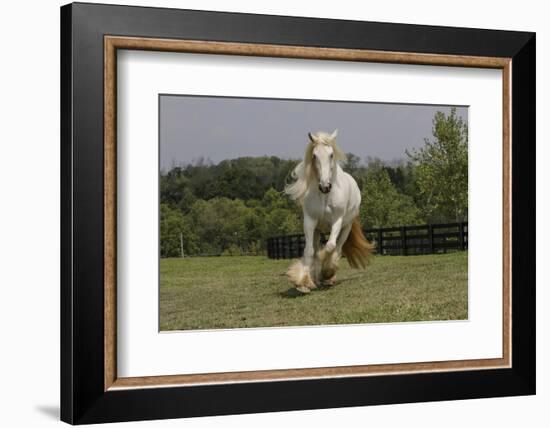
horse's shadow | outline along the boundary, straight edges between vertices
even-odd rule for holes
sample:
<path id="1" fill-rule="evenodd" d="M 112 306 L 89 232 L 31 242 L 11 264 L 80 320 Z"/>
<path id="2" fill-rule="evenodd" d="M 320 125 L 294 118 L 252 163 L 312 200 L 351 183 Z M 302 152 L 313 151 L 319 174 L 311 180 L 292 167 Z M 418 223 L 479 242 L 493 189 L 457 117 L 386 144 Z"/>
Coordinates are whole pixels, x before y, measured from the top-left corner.
<path id="1" fill-rule="evenodd" d="M 297 290 L 296 288 L 292 287 L 285 291 L 279 293 L 280 296 L 286 298 L 296 298 L 305 297 L 312 293 L 323 292 L 327 291 L 334 288 L 337 284 L 336 282 L 335 284 L 331 285 L 321 285 L 314 289 L 309 292 L 311 293 L 303 293 Z"/>
<path id="2" fill-rule="evenodd" d="M 295 288 L 293 287 L 292 287 L 287 290 L 282 292 L 277 293 L 282 297 L 285 298 L 297 298 L 304 297 L 307 295 L 303 293 L 302 293 Z"/>

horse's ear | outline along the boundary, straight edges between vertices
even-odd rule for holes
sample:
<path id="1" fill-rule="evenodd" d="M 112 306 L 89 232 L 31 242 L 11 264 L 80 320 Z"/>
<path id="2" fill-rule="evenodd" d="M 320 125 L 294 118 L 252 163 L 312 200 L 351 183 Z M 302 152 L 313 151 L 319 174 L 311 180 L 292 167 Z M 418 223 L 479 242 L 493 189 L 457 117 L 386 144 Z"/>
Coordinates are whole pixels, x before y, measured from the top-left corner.
<path id="1" fill-rule="evenodd" d="M 331 133 L 330 139 L 334 141 L 338 134 L 338 129 L 335 129 L 332 134 Z"/>
<path id="2" fill-rule="evenodd" d="M 308 136 L 311 142 L 314 143 L 315 143 L 315 139 L 312 133 L 310 132 L 308 132 Z"/>

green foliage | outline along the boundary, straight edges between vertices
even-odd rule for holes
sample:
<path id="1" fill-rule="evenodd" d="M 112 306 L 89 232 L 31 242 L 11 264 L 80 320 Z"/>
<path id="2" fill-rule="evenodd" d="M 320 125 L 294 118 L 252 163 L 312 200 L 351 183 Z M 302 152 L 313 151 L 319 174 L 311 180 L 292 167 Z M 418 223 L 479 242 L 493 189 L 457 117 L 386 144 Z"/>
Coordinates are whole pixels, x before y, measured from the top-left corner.
<path id="1" fill-rule="evenodd" d="M 161 221 L 160 224 L 160 247 L 161 257 L 176 257 L 181 256 L 181 246 L 182 240 L 184 254 L 193 254 L 197 251 L 199 239 L 195 232 L 192 229 L 188 221 L 180 211 L 172 208 L 168 204 L 161 203 L 160 210 Z"/>
<path id="2" fill-rule="evenodd" d="M 284 160 L 274 156 L 270 157 L 265 156 L 261 157 L 244 157 L 222 161 L 215 165 L 201 162 L 183 167 L 175 167 L 166 174 L 161 175 L 161 197 L 163 202 L 174 204 L 179 204 L 184 195 L 185 188 L 194 198 L 206 200 L 218 197 L 247 200 L 252 199 L 261 199 L 266 191 L 271 188 L 282 189 L 289 173 L 296 164 L 296 160 Z M 184 210 L 185 206 L 190 207 L 189 200 L 186 200 L 180 208 Z"/>
<path id="3" fill-rule="evenodd" d="M 360 217 L 363 227 L 368 228 L 374 228 L 416 224 L 420 222 L 420 215 L 419 211 L 411 197 L 400 192 L 397 189 L 390 179 L 387 169 L 380 164 L 371 164 L 366 175 L 362 195 L 362 202 L 360 212 Z"/>
<path id="4" fill-rule="evenodd" d="M 221 255 L 224 256 L 242 256 L 243 254 L 243 250 L 238 246 L 234 244 L 231 244 L 228 248 L 223 251 Z"/>
<path id="5" fill-rule="evenodd" d="M 185 175 L 185 171 L 181 167 L 176 167 L 169 171 L 167 175 L 162 175 L 160 181 L 160 189 L 161 201 L 166 204 L 177 207 L 183 212 L 187 212 L 190 208 L 196 199 L 191 187 L 191 180 Z"/>
<path id="6" fill-rule="evenodd" d="M 433 140 L 425 139 L 425 146 L 407 153 L 414 166 L 414 175 L 418 190 L 418 200 L 425 218 L 430 222 L 449 220 L 462 221 L 467 219 L 468 207 L 468 131 L 467 124 L 456 114 L 456 110 L 454 107 L 449 115 L 437 111 L 433 121 Z"/>
<path id="7" fill-rule="evenodd" d="M 344 170 L 353 176 L 357 176 L 360 172 L 362 167 L 361 162 L 361 158 L 351 152 L 346 154 L 346 159 L 341 165 Z"/>
<path id="8" fill-rule="evenodd" d="M 218 197 L 207 200 L 197 199 L 185 213 L 178 208 L 178 204 L 172 207 L 165 203 L 161 204 L 161 257 L 180 257 L 180 232 L 184 236 L 184 254 L 191 255 L 208 254 L 239 255 L 246 254 L 253 255 L 264 254 L 266 239 L 271 236 L 301 232 L 300 208 L 271 187 L 260 200 L 252 199 L 248 201 Z"/>
<path id="9" fill-rule="evenodd" d="M 301 210 L 299 206 L 290 200 L 279 191 L 272 188 L 266 192 L 262 201 L 265 225 L 265 235 L 266 237 L 296 233 L 300 233 L 302 225 L 301 216 Z"/>
<path id="10" fill-rule="evenodd" d="M 226 198 L 215 198 L 208 200 L 197 200 L 193 205 L 188 215 L 189 220 L 193 225 L 195 233 L 202 238 L 198 245 L 200 254 L 217 254 L 233 246 L 243 247 L 251 240 L 256 240 L 261 237 L 260 222 L 254 218 L 253 209 L 247 207 L 242 200 L 233 200 Z"/>

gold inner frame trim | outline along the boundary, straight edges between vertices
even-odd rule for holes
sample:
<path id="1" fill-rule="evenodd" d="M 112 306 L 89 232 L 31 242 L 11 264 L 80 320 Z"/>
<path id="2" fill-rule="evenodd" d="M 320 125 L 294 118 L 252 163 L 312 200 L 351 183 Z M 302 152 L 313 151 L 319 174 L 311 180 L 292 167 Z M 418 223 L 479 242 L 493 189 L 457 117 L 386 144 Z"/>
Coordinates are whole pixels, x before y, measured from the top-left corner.
<path id="1" fill-rule="evenodd" d="M 503 368 L 511 367 L 511 273 L 511 190 L 512 178 L 511 155 L 511 58 L 429 54 L 313 47 L 204 41 L 111 36 L 104 36 L 104 386 L 104 390 L 135 388 L 227 383 L 290 380 L 320 378 L 357 377 L 361 376 Z M 117 187 L 116 154 L 116 127 L 117 49 L 271 57 L 426 65 L 468 67 L 502 69 L 503 88 L 503 287 L 502 358 L 391 364 L 253 371 L 117 378 L 116 355 L 116 235 L 116 191 Z"/>

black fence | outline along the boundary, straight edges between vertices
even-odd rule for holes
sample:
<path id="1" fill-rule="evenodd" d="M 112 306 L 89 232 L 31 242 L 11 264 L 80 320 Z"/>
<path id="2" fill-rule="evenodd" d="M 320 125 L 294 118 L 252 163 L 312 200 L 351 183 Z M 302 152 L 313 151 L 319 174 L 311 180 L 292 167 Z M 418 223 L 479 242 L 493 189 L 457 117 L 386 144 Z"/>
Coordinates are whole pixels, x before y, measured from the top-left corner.
<path id="1" fill-rule="evenodd" d="M 375 246 L 376 253 L 382 255 L 418 255 L 443 253 L 466 250 L 468 249 L 468 222 L 423 225 L 370 229 L 365 229 L 364 234 Z M 305 245 L 305 238 L 303 234 L 272 237 L 267 239 L 267 257 L 275 259 L 288 259 L 302 257 Z M 322 242 L 326 242 L 326 237 L 322 236 Z"/>

